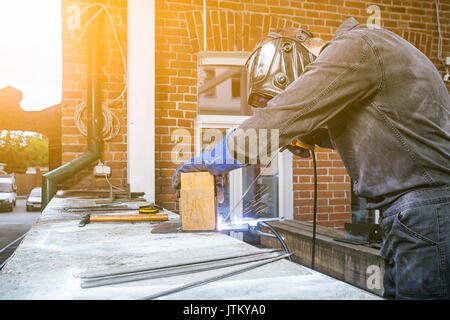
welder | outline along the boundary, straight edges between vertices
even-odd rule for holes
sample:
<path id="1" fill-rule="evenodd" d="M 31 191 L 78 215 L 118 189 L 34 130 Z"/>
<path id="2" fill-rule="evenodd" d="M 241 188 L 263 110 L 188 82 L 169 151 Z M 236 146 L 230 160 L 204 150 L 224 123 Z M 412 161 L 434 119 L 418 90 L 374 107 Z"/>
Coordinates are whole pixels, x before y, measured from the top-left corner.
<path id="1" fill-rule="evenodd" d="M 436 67 L 422 52 L 396 34 L 387 30 L 360 24 L 352 17 L 343 22 L 329 42 L 320 41 L 307 31 L 287 29 L 271 33 L 260 42 L 247 61 L 249 84 L 248 102 L 254 109 L 254 115 L 240 125 L 239 130 L 232 131 L 212 150 L 192 159 L 179 167 L 173 176 L 173 185 L 176 190 L 180 188 L 179 173 L 203 170 L 219 175 L 241 167 L 257 155 L 250 154 L 248 146 L 240 147 L 237 142 L 245 130 L 278 129 L 279 145 L 265 144 L 271 150 L 287 148 L 300 155 L 304 150 L 291 146 L 293 140 L 306 145 L 321 145 L 336 148 L 353 183 L 354 194 L 367 199 L 367 209 L 380 209 L 383 241 L 380 253 L 385 262 L 384 297 L 391 299 L 450 299 L 450 95 Z"/>

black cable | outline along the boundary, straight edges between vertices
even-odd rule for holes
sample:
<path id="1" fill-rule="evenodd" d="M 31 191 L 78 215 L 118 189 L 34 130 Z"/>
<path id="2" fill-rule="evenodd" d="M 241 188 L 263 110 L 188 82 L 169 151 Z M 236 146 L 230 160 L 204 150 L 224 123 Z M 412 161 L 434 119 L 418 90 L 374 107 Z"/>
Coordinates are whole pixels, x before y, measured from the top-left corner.
<path id="1" fill-rule="evenodd" d="M 316 156 L 314 150 L 311 150 L 313 160 L 314 176 L 314 204 L 313 225 L 313 229 L 312 250 L 312 269 L 314 269 L 315 265 L 315 250 L 316 232 L 317 212 L 317 171 Z"/>
<path id="2" fill-rule="evenodd" d="M 288 247 L 287 246 L 280 234 L 271 226 L 267 223 L 263 221 L 261 221 L 257 223 L 260 224 L 261 224 L 268 228 L 277 238 L 280 242 L 284 249 L 286 253 L 289 253 Z M 289 261 L 292 261 L 290 254 L 288 257 Z"/>

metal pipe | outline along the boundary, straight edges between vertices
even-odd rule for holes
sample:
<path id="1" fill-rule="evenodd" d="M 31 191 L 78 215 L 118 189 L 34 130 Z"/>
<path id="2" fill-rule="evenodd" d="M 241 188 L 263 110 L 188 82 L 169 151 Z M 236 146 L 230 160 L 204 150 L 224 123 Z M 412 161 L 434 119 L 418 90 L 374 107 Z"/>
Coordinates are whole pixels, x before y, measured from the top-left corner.
<path id="1" fill-rule="evenodd" d="M 258 251 L 247 253 L 227 254 L 223 254 L 206 257 L 196 258 L 178 263 L 171 263 L 155 264 L 155 263 L 136 266 L 121 267 L 105 270 L 97 270 L 84 272 L 74 276 L 85 279 L 90 279 L 123 275 L 126 274 L 171 269 L 181 267 L 191 266 L 213 262 L 228 260 L 264 254 L 280 251 L 277 249 L 258 249 Z"/>
<path id="2" fill-rule="evenodd" d="M 101 92 L 100 59 L 102 56 L 100 48 L 100 31 L 101 25 L 98 20 L 91 24 L 88 36 L 88 71 L 87 124 L 87 146 L 88 150 L 83 154 L 70 162 L 55 169 L 42 176 L 42 199 L 41 210 L 44 210 L 47 205 L 56 193 L 57 189 L 57 185 L 63 182 L 85 168 L 93 162 L 100 158 L 102 151 L 102 129 L 103 125 L 102 120 Z"/>

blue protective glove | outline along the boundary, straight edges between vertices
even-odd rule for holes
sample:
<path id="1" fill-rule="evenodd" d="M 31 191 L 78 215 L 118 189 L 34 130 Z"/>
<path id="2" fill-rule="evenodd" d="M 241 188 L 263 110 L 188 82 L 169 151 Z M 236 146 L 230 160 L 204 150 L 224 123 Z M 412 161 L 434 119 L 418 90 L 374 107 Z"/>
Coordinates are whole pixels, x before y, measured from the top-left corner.
<path id="1" fill-rule="evenodd" d="M 193 157 L 189 160 L 177 168 L 172 178 L 172 186 L 175 190 L 177 197 L 179 197 L 179 191 L 181 187 L 181 181 L 180 177 L 182 172 L 190 172 L 207 171 L 216 176 L 220 176 L 234 170 L 245 166 L 245 164 L 240 163 L 238 160 L 233 158 L 228 149 L 227 144 L 227 139 L 231 132 L 230 132 L 210 151 L 204 151 L 199 157 Z"/>

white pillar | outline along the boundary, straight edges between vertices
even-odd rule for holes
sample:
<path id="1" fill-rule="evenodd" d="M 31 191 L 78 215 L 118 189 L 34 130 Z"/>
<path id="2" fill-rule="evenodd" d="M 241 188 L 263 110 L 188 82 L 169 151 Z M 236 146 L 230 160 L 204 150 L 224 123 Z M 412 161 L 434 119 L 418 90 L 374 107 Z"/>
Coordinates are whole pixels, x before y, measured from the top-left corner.
<path id="1" fill-rule="evenodd" d="M 155 107 L 154 90 L 155 80 L 155 0 L 128 0 L 127 32 L 128 36 L 128 96 L 127 119 L 127 178 L 132 192 L 145 192 L 145 198 L 151 202 L 155 202 L 155 163 L 154 159 L 155 121 L 154 111 Z"/>

